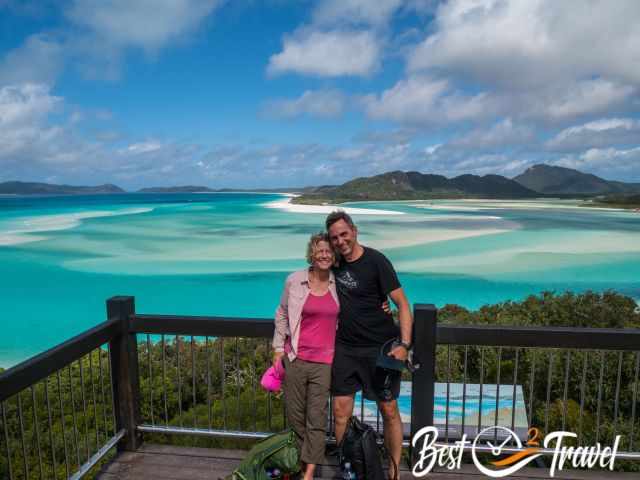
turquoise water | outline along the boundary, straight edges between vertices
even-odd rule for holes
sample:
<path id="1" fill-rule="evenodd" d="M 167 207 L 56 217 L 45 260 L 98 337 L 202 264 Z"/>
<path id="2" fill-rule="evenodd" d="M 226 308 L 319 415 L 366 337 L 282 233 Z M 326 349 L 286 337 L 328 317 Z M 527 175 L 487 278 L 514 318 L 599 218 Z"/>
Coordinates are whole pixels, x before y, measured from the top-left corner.
<path id="1" fill-rule="evenodd" d="M 138 312 L 272 317 L 286 273 L 302 266 L 307 236 L 321 229 L 325 213 L 316 208 L 288 211 L 282 195 L 244 194 L 125 194 L 105 196 L 51 197 L 0 197 L 0 293 L 2 332 L 0 339 L 0 366 L 7 366 L 52 346 L 105 319 L 105 299 L 113 295 L 135 295 Z M 355 211 L 362 242 L 383 250 L 394 263 L 411 301 L 437 304 L 456 303 L 472 308 L 547 290 L 614 289 L 640 299 L 640 215 L 632 212 L 578 208 L 574 201 L 545 202 L 443 201 L 437 202 L 375 203 L 350 205 L 370 212 Z"/>

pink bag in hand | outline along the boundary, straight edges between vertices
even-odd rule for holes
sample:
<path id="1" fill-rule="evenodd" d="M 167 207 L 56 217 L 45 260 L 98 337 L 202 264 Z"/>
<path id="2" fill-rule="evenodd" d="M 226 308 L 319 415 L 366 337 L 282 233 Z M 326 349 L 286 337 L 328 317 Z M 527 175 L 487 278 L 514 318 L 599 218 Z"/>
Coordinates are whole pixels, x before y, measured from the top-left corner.
<path id="1" fill-rule="evenodd" d="M 282 381 L 284 380 L 285 371 L 283 366 L 282 361 L 278 362 L 276 367 L 272 366 L 264 373 L 261 379 L 261 386 L 268 391 L 277 392 L 281 390 Z"/>

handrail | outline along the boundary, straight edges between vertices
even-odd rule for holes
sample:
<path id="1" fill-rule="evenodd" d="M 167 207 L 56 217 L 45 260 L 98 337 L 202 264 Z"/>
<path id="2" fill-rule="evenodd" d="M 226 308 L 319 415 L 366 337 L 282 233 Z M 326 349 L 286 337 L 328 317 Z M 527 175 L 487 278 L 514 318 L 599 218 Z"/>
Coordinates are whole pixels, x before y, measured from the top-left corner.
<path id="1" fill-rule="evenodd" d="M 111 319 L 96 326 L 64 342 L 11 368 L 0 374 L 0 403 L 48 376 L 63 367 L 100 346 L 108 342 L 120 333 L 121 325 L 118 319 Z"/>
<path id="2" fill-rule="evenodd" d="M 583 328 L 579 327 L 530 327 L 474 325 L 440 325 L 436 329 L 437 344 L 550 348 L 572 348 L 634 351 L 640 344 L 640 329 Z M 0 401 L 4 401 L 54 372 L 63 366 L 109 341 L 119 334 L 121 325 L 118 319 L 112 319 L 96 326 L 11 368 L 0 374 Z M 267 338 L 273 335 L 273 320 L 264 318 L 237 318 L 206 316 L 143 315 L 135 314 L 130 317 L 129 333 L 172 334 L 206 336 L 237 336 Z"/>
<path id="3" fill-rule="evenodd" d="M 640 329 L 622 329 L 600 328 L 528 326 L 459 325 L 438 324 L 436 330 L 436 336 L 438 344 L 545 348 L 564 348 L 618 350 L 632 351 L 637 349 L 640 344 Z M 237 318 L 206 316 L 183 316 L 148 314 L 135 314 L 130 318 L 129 333 L 207 336 L 240 336 L 254 338 L 267 338 L 272 336 L 274 327 L 273 320 L 268 318 Z"/>
<path id="4" fill-rule="evenodd" d="M 129 326 L 129 333 L 137 333 L 206 336 L 238 336 L 256 338 L 273 336 L 274 326 L 273 319 L 257 318 L 252 319 L 246 318 L 237 318 L 202 316 L 145 315 L 135 314 L 130 317 Z"/>
<path id="5" fill-rule="evenodd" d="M 482 325 L 441 325 L 437 326 L 437 344 L 488 346 L 545 348 L 562 348 L 630 351 L 638 350 L 640 343 L 640 329 L 585 328 L 579 327 L 548 327 L 544 326 L 530 327 Z"/>

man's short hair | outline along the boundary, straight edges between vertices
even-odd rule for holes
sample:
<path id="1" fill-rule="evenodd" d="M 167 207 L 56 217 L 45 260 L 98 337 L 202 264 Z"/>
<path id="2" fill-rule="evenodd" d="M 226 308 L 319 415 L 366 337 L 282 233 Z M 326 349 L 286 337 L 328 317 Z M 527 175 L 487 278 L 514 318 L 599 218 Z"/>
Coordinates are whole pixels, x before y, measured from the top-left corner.
<path id="1" fill-rule="evenodd" d="M 341 220 L 345 221 L 351 228 L 355 228 L 355 224 L 349 214 L 348 214 L 343 210 L 335 210 L 328 215 L 325 221 L 325 226 L 327 231 L 329 231 L 329 228 L 335 223 Z"/>

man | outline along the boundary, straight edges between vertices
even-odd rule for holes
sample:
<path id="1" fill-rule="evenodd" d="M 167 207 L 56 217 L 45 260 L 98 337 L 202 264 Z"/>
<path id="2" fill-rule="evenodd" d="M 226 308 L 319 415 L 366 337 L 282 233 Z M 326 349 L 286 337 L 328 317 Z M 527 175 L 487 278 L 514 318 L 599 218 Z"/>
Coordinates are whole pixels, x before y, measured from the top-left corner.
<path id="1" fill-rule="evenodd" d="M 362 390 L 365 398 L 376 401 L 383 418 L 385 443 L 396 465 L 400 463 L 403 435 L 402 424 L 397 403 L 400 387 L 400 372 L 376 368 L 376 360 L 383 344 L 394 338 L 401 342 L 387 354 L 406 362 L 411 342 L 413 321 L 409 305 L 392 264 L 382 253 L 360 244 L 357 237 L 358 231 L 351 218 L 346 212 L 338 210 L 330 213 L 326 219 L 326 227 L 333 248 L 342 257 L 339 264 L 334 270 L 339 300 L 341 306 L 332 373 L 332 390 L 336 438 L 339 443 L 344 435 L 347 423 L 353 412 L 355 392 Z M 400 329 L 394 324 L 392 316 L 380 309 L 380 305 L 389 296 L 398 308 Z"/>

